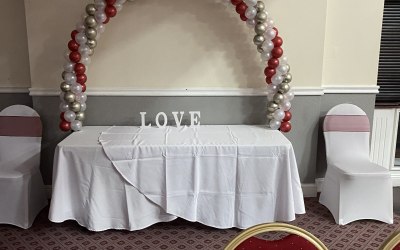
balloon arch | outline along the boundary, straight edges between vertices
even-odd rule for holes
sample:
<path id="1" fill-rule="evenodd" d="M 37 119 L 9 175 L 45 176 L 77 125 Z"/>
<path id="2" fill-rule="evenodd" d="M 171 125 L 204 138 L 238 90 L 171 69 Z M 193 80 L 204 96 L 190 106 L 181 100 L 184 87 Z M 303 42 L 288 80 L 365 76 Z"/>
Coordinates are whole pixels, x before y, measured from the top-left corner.
<path id="1" fill-rule="evenodd" d="M 122 7 L 126 0 L 95 0 L 93 4 L 88 4 L 85 9 L 86 13 L 71 34 L 71 39 L 68 43 L 68 49 L 65 53 L 65 58 L 64 71 L 62 75 L 63 81 L 60 86 L 62 91 L 60 95 L 61 102 L 60 105 L 61 116 L 60 129 L 64 131 L 79 131 L 82 127 L 82 123 L 85 118 L 86 103 L 87 97 L 85 93 L 87 80 L 86 71 L 86 67 L 90 62 L 99 38 L 100 34 L 104 32 L 106 24 L 122 10 Z M 287 58 L 283 56 L 282 39 L 278 34 L 278 29 L 274 27 L 274 23 L 265 10 L 265 6 L 262 1 L 252 0 L 225 0 L 235 6 L 236 11 L 240 16 L 241 20 L 246 22 L 248 26 L 254 30 L 256 34 L 252 42 L 257 46 L 257 50 L 261 55 L 262 60 L 266 65 L 265 72 L 267 87 L 267 118 L 270 129 L 278 129 L 285 133 L 291 131 L 291 113 L 290 111 L 291 105 L 290 101 L 294 98 L 294 94 L 289 84 L 292 80 L 292 76 L 289 72 L 290 68 L 287 61 Z"/>

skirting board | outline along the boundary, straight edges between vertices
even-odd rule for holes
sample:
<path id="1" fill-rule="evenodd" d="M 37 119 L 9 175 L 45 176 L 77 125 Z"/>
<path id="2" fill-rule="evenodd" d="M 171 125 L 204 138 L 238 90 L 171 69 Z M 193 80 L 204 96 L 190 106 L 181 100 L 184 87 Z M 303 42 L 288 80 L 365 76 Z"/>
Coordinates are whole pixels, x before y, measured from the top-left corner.
<path id="1" fill-rule="evenodd" d="M 303 196 L 306 197 L 317 197 L 317 191 L 320 192 L 320 187 L 318 187 L 317 180 L 320 180 L 318 179 L 317 178 L 316 183 L 304 183 L 302 184 Z M 51 200 L 52 189 L 52 185 L 45 185 L 46 194 L 49 200 L 50 198 Z"/>

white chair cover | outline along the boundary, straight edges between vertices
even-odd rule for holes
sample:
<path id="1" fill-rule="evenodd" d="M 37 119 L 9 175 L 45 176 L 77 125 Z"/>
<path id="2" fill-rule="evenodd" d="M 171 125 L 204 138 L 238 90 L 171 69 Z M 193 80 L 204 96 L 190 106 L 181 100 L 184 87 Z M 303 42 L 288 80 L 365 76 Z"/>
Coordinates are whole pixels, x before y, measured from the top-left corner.
<path id="1" fill-rule="evenodd" d="M 332 108 L 327 114 L 324 121 L 324 134 L 326 146 L 327 164 L 327 169 L 319 201 L 329 209 L 337 224 L 344 225 L 355 220 L 364 219 L 373 219 L 392 224 L 393 222 L 393 207 L 392 182 L 390 172 L 385 168 L 376 164 L 371 162 L 369 158 L 369 140 L 370 128 L 368 118 L 363 110 L 352 104 L 341 104 Z"/>
<path id="2" fill-rule="evenodd" d="M 41 138 L 42 128 L 41 122 L 38 114 L 32 108 L 22 105 L 13 105 L 0 112 L 0 223 L 10 224 L 24 228 L 29 228 L 32 224 L 36 216 L 47 204 L 43 181 L 39 168 L 40 164 Z"/>

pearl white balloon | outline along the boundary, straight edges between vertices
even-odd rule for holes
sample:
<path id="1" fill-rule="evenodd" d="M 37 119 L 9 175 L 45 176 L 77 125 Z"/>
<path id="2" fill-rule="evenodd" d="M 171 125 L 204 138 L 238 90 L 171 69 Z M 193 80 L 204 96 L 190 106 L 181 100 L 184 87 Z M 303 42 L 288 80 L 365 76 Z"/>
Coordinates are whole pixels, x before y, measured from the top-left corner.
<path id="1" fill-rule="evenodd" d="M 76 81 L 77 79 L 75 74 L 73 73 L 66 73 L 65 75 L 65 79 L 64 79 L 66 83 L 71 84 L 76 83 Z"/>
<path id="2" fill-rule="evenodd" d="M 288 92 L 283 96 L 285 96 L 285 100 L 290 101 L 292 101 L 293 100 L 295 95 L 293 91 L 292 90 Z"/>
<path id="3" fill-rule="evenodd" d="M 79 22 L 78 22 L 76 26 L 76 30 L 79 32 L 81 32 L 85 31 L 85 26 L 83 21 Z M 84 21 L 84 18 L 83 19 Z"/>
<path id="4" fill-rule="evenodd" d="M 270 28 L 268 28 L 265 32 L 265 36 L 270 40 L 274 39 L 276 36 L 276 31 L 274 29 Z"/>
<path id="5" fill-rule="evenodd" d="M 277 68 L 277 69 L 282 75 L 286 74 L 289 70 L 289 66 L 285 64 L 281 65 L 280 64 Z"/>
<path id="6" fill-rule="evenodd" d="M 59 106 L 59 110 L 62 112 L 65 112 L 69 110 L 69 104 L 65 102 L 61 102 Z"/>
<path id="7" fill-rule="evenodd" d="M 274 26 L 274 21 L 272 19 L 268 18 L 266 22 L 267 26 L 271 28 L 275 27 Z"/>
<path id="8" fill-rule="evenodd" d="M 278 86 L 270 84 L 269 84 L 267 88 L 267 93 L 270 94 L 276 94 L 278 90 Z"/>
<path id="9" fill-rule="evenodd" d="M 63 101 L 64 101 L 64 97 L 65 93 L 63 92 L 61 92 L 59 96 L 60 100 Z"/>
<path id="10" fill-rule="evenodd" d="M 246 22 L 247 26 L 251 28 L 254 28 L 256 24 L 256 21 L 253 19 L 247 19 Z"/>
<path id="11" fill-rule="evenodd" d="M 246 5 L 250 7 L 250 6 L 253 7 L 257 4 L 257 0 L 245 0 L 243 1 L 247 4 Z"/>
<path id="12" fill-rule="evenodd" d="M 69 62 L 65 62 L 63 66 L 65 72 L 72 73 L 74 70 L 75 63 Z"/>
<path id="13" fill-rule="evenodd" d="M 72 84 L 71 88 L 71 92 L 75 94 L 81 93 L 82 91 L 82 85 L 81 85 L 77 83 L 76 84 Z"/>
<path id="14" fill-rule="evenodd" d="M 277 74 L 275 74 L 271 79 L 273 85 L 278 85 L 282 83 L 283 79 L 283 77 L 281 75 Z"/>
<path id="15" fill-rule="evenodd" d="M 257 14 L 257 10 L 253 7 L 251 7 L 249 6 L 246 11 L 245 14 L 245 16 L 249 19 L 254 19 Z"/>
<path id="16" fill-rule="evenodd" d="M 81 103 L 81 104 L 86 102 L 87 98 L 86 94 L 84 93 L 80 93 L 76 94 L 75 100 L 80 103 Z"/>
<path id="17" fill-rule="evenodd" d="M 272 51 L 273 48 L 274 50 L 274 44 L 271 40 L 267 40 L 263 43 L 262 48 L 265 49 L 263 50 L 268 52 Z"/>
<path id="18" fill-rule="evenodd" d="M 71 122 L 75 120 L 76 116 L 75 112 L 68 110 L 69 111 L 65 111 L 64 115 L 64 119 L 69 122 Z"/>
<path id="19" fill-rule="evenodd" d="M 285 117 L 285 114 L 284 110 L 280 109 L 279 109 L 275 111 L 273 115 L 274 115 L 274 119 L 280 121 Z"/>
<path id="20" fill-rule="evenodd" d="M 89 45 L 88 47 L 85 43 L 84 45 L 80 45 L 79 49 L 78 50 L 81 55 L 81 56 L 88 55 L 89 55 L 90 51 Z"/>
<path id="21" fill-rule="evenodd" d="M 87 107 L 86 103 L 81 103 L 81 107 L 80 111 L 82 112 L 86 110 L 87 108 Z"/>
<path id="22" fill-rule="evenodd" d="M 82 55 L 84 56 L 81 56 L 81 58 L 80 62 L 86 66 L 90 64 L 91 63 L 91 59 L 90 56 L 86 55 Z"/>
<path id="23" fill-rule="evenodd" d="M 70 52 L 69 48 L 68 50 L 65 50 L 63 55 L 67 62 L 71 61 L 70 60 L 69 58 Z"/>
<path id="24" fill-rule="evenodd" d="M 82 122 L 78 120 L 75 120 L 71 122 L 71 129 L 74 131 L 80 131 L 82 128 Z"/>
<path id="25" fill-rule="evenodd" d="M 114 6 L 116 9 L 118 14 L 122 9 L 123 8 L 122 4 L 119 4 L 115 3 Z"/>
<path id="26" fill-rule="evenodd" d="M 105 29 L 105 25 L 103 24 L 99 24 L 96 26 L 96 30 L 99 32 L 97 33 L 104 33 Z"/>
<path id="27" fill-rule="evenodd" d="M 117 0 L 115 4 L 119 4 L 123 5 L 126 1 L 127 0 Z"/>
<path id="28" fill-rule="evenodd" d="M 271 53 L 267 51 L 263 51 L 261 54 L 261 59 L 264 61 L 268 61 L 271 57 Z"/>
<path id="29" fill-rule="evenodd" d="M 283 56 L 279 59 L 280 63 L 281 64 L 288 64 L 288 58 L 285 56 Z"/>
<path id="30" fill-rule="evenodd" d="M 287 101 L 284 102 L 280 105 L 282 105 L 282 109 L 285 111 L 287 111 L 291 109 L 291 102 Z"/>
<path id="31" fill-rule="evenodd" d="M 279 129 L 281 125 L 281 121 L 279 121 L 274 119 L 272 120 L 271 120 L 269 124 L 271 129 L 277 130 L 278 129 Z"/>
<path id="32" fill-rule="evenodd" d="M 84 32 L 78 32 L 80 33 L 76 34 L 75 39 L 77 43 L 81 45 L 85 45 L 87 41 L 87 38 Z"/>
<path id="33" fill-rule="evenodd" d="M 104 9 L 106 5 L 105 1 L 103 0 L 95 0 L 94 2 L 96 9 L 102 8 Z"/>
<path id="34" fill-rule="evenodd" d="M 104 11 L 99 11 L 98 9 L 95 13 L 95 15 L 94 15 L 97 22 L 99 23 L 103 23 L 107 18 L 106 13 L 105 15 Z"/>

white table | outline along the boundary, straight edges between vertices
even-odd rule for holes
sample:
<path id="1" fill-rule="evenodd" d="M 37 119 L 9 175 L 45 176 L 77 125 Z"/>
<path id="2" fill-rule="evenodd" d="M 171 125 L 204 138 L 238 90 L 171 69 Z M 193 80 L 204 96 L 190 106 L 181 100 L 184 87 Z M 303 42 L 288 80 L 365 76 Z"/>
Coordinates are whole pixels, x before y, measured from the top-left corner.
<path id="1" fill-rule="evenodd" d="M 218 126 L 201 126 L 197 128 L 186 127 L 182 128 L 168 127 L 164 129 L 129 127 L 84 127 L 82 131 L 74 133 L 58 144 L 55 153 L 53 179 L 53 191 L 49 215 L 49 219 L 54 222 L 61 222 L 71 219 L 92 231 L 100 231 L 113 228 L 117 229 L 138 230 L 159 222 L 171 221 L 179 217 L 192 221 L 197 221 L 216 228 L 228 228 L 232 227 L 245 228 L 261 223 L 277 221 L 290 221 L 295 219 L 295 214 L 305 213 L 303 196 L 293 149 L 291 144 L 281 133 L 258 126 L 234 125 L 222 125 Z"/>

